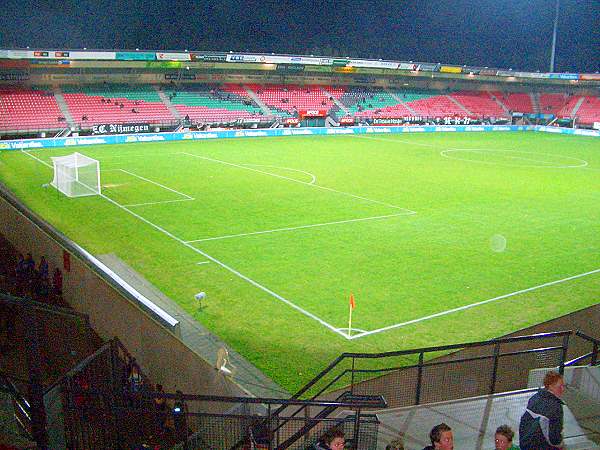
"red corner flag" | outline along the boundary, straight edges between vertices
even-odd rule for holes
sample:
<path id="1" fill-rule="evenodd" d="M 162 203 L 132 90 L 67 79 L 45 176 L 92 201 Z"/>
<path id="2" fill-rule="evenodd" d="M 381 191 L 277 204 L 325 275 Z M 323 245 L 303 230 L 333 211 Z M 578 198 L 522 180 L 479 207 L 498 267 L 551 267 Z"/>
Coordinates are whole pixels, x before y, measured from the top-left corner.
<path id="1" fill-rule="evenodd" d="M 350 295 L 349 303 L 350 301 L 350 308 L 353 309 L 355 308 L 355 300 L 352 292 Z"/>

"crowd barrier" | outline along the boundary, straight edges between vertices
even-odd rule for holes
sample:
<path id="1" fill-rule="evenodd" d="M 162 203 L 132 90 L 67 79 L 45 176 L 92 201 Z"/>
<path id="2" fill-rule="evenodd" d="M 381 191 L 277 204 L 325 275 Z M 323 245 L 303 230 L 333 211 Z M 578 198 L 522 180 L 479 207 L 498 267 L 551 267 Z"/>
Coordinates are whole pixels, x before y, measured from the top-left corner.
<path id="1" fill-rule="evenodd" d="M 445 125 L 441 126 L 379 126 L 327 128 L 287 128 L 244 130 L 207 131 L 189 132 L 157 133 L 78 137 L 34 139 L 30 140 L 9 140 L 0 142 L 0 150 L 25 150 L 45 148 L 99 145 L 146 142 L 153 142 L 231 138 L 292 136 L 299 135 L 307 136 L 312 135 L 352 135 L 375 134 L 418 133 L 443 132 L 485 132 L 508 131 L 537 131 L 564 134 L 600 137 L 600 131 L 539 126 L 493 125 Z"/>

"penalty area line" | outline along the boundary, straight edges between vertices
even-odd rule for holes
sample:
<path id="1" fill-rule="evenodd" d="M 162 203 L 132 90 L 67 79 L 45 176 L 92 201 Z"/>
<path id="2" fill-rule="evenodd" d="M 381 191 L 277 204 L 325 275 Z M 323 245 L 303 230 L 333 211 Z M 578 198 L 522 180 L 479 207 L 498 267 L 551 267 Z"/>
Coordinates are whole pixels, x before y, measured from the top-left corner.
<path id="1" fill-rule="evenodd" d="M 444 311 L 427 316 L 373 330 L 357 334 L 346 338 L 350 340 L 359 338 L 370 335 L 379 333 L 393 329 L 403 327 L 453 313 L 479 306 L 496 301 L 525 293 L 540 289 L 546 287 L 562 283 L 597 273 L 600 273 L 600 269 L 596 269 L 591 271 L 575 275 L 562 279 L 549 282 L 503 295 L 482 301 Z"/>
<path id="2" fill-rule="evenodd" d="M 376 200 L 327 187 L 303 181 L 288 177 L 257 169 L 243 165 L 198 155 L 186 152 L 179 152 L 178 154 L 186 155 L 192 157 L 225 165 L 239 168 L 259 173 L 277 178 L 286 180 L 308 186 L 342 195 L 376 204 L 387 206 L 392 208 L 406 211 L 410 213 L 417 213 L 409 209 L 387 203 L 382 201 Z"/>
<path id="3" fill-rule="evenodd" d="M 131 210 L 119 203 L 103 194 L 99 194 L 100 197 L 117 206 L 148 225 L 191 250 L 201 255 L 255 287 L 296 310 L 302 314 L 316 321 L 338 335 L 348 339 L 348 336 L 337 328 L 313 314 L 294 304 L 294 303 L 245 275 L 239 272 L 233 268 L 179 238 L 170 232 Z M 51 165 L 24 151 L 22 152 L 37 160 L 52 169 Z"/>
<path id="4" fill-rule="evenodd" d="M 322 223 L 304 225 L 293 227 L 288 227 L 268 230 L 237 234 L 220 236 L 187 241 L 187 243 L 192 243 L 241 237 L 255 235 L 265 234 L 303 229 L 333 225 L 364 221 L 390 218 L 395 217 L 412 215 L 417 214 L 414 212 L 403 213 L 375 216 L 338 221 Z"/>

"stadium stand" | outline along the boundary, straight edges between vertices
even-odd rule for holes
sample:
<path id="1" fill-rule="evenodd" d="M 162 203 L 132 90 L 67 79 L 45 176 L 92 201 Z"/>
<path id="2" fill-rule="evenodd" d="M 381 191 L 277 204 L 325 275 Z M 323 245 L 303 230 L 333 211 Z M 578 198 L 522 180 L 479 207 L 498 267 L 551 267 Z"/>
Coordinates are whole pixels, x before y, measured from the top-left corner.
<path id="1" fill-rule="evenodd" d="M 50 90 L 19 88 L 12 88 L 0 87 L 0 131 L 21 130 L 29 131 L 42 130 L 51 130 L 65 128 L 66 124 L 63 114 L 53 94 Z"/>
<path id="2" fill-rule="evenodd" d="M 581 97 L 575 96 L 568 104 L 567 109 L 563 112 L 568 112 L 569 110 L 568 106 L 575 104 L 574 105 L 570 113 L 571 116 L 575 115 L 579 123 L 586 124 L 591 124 L 595 122 L 600 122 L 600 99 L 597 97 Z"/>
<path id="3" fill-rule="evenodd" d="M 331 110 L 335 105 L 334 99 L 339 99 L 344 93 L 346 89 L 340 87 L 309 85 L 305 86 L 291 85 L 267 84 L 263 85 L 255 84 L 248 84 L 247 87 L 252 90 L 263 103 L 273 110 L 274 114 L 284 117 L 294 115 L 298 110 L 308 109 Z M 331 94 L 327 96 L 324 90 Z"/>
<path id="4" fill-rule="evenodd" d="M 540 113 L 545 114 L 550 114 L 559 115 L 560 112 L 565 106 L 569 100 L 569 95 L 561 93 L 560 94 L 540 93 L 538 102 L 540 106 Z"/>
<path id="5" fill-rule="evenodd" d="M 170 86 L 165 89 L 171 102 L 182 117 L 188 116 L 191 120 L 199 122 L 230 122 L 262 115 L 263 113 L 259 106 L 254 102 L 242 88 L 237 88 L 233 85 L 225 85 L 222 89 L 217 85 L 197 84 L 192 86 Z"/>
<path id="6" fill-rule="evenodd" d="M 62 87 L 64 99 L 73 118 L 74 123 L 83 128 L 96 124 L 115 123 L 136 123 L 165 124 L 173 123 L 176 119 L 162 101 L 154 88 L 147 85 L 134 86 L 130 85 L 106 85 L 76 86 L 66 86 Z"/>
<path id="7" fill-rule="evenodd" d="M 516 112 L 529 113 L 535 113 L 531 97 L 528 93 L 512 93 L 496 92 L 498 91 L 490 93 L 499 101 L 506 106 L 508 110 Z"/>
<path id="8" fill-rule="evenodd" d="M 501 108 L 499 104 L 494 101 L 485 92 L 467 91 L 458 92 L 452 93 L 451 96 L 468 110 L 473 113 L 474 116 L 479 118 L 488 117 L 504 117 L 508 114 Z"/>

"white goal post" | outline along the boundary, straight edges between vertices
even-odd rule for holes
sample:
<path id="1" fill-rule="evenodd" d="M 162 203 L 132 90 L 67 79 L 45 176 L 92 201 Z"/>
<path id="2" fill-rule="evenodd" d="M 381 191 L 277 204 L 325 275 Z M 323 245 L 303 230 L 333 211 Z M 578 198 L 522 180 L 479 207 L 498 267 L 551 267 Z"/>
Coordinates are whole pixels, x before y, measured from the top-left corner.
<path id="1" fill-rule="evenodd" d="M 76 152 L 70 155 L 58 157 L 52 157 L 54 176 L 51 185 L 64 194 L 69 197 L 77 197 L 101 194 L 100 173 L 100 168 L 99 161 Z"/>

